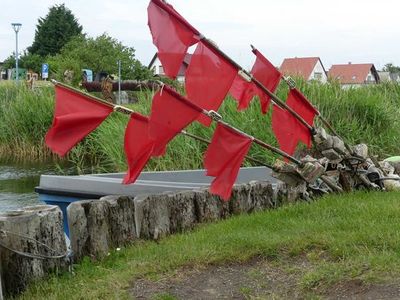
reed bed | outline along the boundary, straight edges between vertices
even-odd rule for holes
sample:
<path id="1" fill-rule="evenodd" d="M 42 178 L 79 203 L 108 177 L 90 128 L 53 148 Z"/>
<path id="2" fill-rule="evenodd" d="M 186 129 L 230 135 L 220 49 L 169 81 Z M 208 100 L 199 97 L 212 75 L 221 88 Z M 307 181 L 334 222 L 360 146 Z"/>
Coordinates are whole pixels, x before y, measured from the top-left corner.
<path id="1" fill-rule="evenodd" d="M 31 91 L 21 84 L 17 86 L 11 82 L 0 83 L 0 159 L 12 159 L 16 161 L 31 161 L 40 162 L 49 161 L 69 163 L 75 167 L 77 173 L 107 171 L 125 171 L 126 164 L 123 148 L 124 131 L 129 117 L 115 112 L 97 129 L 80 143 L 62 161 L 44 146 L 44 136 L 51 125 L 54 106 L 54 90 L 50 87 L 42 87 Z M 309 83 L 298 81 L 298 87 L 320 110 L 344 139 L 350 144 L 363 142 L 368 144 L 373 153 L 382 157 L 400 154 L 399 143 L 400 132 L 399 121 L 400 86 L 395 84 L 382 84 L 344 90 L 338 84 L 332 83 L 323 85 L 316 82 Z M 277 145 L 271 129 L 271 110 L 265 115 L 260 114 L 260 106 L 256 98 L 246 111 L 237 112 L 236 103 L 231 97 L 227 97 L 219 111 L 225 120 L 240 129 L 270 144 Z M 167 153 L 164 157 L 152 159 L 146 167 L 147 170 L 193 169 L 202 167 L 202 158 L 207 145 L 184 136 L 178 136 L 169 144 Z M 138 103 L 128 105 L 133 109 L 144 114 L 148 114 L 151 106 L 151 92 L 137 92 Z M 191 133 L 211 140 L 214 124 L 208 129 L 195 122 L 187 130 Z M 254 145 L 250 152 L 250 156 L 269 163 L 276 157 L 272 154 Z M 282 99 L 286 98 L 287 88 L 283 83 L 278 90 L 278 96 Z"/>

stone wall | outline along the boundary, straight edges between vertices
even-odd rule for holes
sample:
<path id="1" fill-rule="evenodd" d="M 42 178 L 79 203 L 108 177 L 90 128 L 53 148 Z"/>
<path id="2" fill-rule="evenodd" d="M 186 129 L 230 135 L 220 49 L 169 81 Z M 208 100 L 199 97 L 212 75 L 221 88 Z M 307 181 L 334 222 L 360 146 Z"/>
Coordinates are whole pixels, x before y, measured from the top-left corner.
<path id="1" fill-rule="evenodd" d="M 278 185 L 274 187 L 269 182 L 251 182 L 247 184 L 235 185 L 229 202 L 224 202 L 217 196 L 210 194 L 206 189 L 174 193 L 170 192 L 133 198 L 125 196 L 109 196 L 96 200 L 88 200 L 73 202 L 68 208 L 68 217 L 71 245 L 75 261 L 79 261 L 82 257 L 87 256 L 95 258 L 101 258 L 111 250 L 131 242 L 138 238 L 157 240 L 171 234 L 188 231 L 200 223 L 213 222 L 236 214 L 247 213 L 273 208 L 302 197 L 304 189 L 290 190 L 284 185 Z"/>
<path id="2" fill-rule="evenodd" d="M 134 198 L 126 196 L 107 196 L 100 199 L 78 201 L 70 204 L 67 210 L 71 248 L 74 261 L 78 261 L 86 256 L 96 259 L 102 258 L 112 250 L 133 242 L 137 239 L 148 239 L 157 240 L 171 234 L 188 231 L 201 223 L 212 222 L 242 213 L 248 213 L 277 207 L 285 203 L 295 201 L 305 197 L 305 188 L 289 189 L 283 185 L 274 186 L 267 182 L 251 182 L 247 184 L 235 185 L 229 202 L 224 202 L 217 196 L 210 194 L 206 189 L 200 190 L 142 196 Z M 58 206 L 50 206 L 43 205 L 25 208 L 21 211 L 0 215 L 0 241 L 2 245 L 0 254 L 2 287 L 6 294 L 14 294 L 23 291 L 29 283 L 50 273 L 59 270 L 66 270 L 67 260 L 63 257 L 67 254 L 66 242 L 62 224 L 62 214 Z M 62 258 L 53 258 L 65 254 Z"/>

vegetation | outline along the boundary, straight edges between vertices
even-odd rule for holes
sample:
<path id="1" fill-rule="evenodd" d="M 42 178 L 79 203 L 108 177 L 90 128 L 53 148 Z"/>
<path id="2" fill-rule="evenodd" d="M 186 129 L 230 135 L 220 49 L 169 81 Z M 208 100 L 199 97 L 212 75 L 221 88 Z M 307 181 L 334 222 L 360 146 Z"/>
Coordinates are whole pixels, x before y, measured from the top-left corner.
<path id="1" fill-rule="evenodd" d="M 399 102 L 400 86 L 392 84 L 382 84 L 356 89 L 342 90 L 339 85 L 331 84 L 323 85 L 316 83 L 300 83 L 299 87 L 312 102 L 317 106 L 338 132 L 349 144 L 364 142 L 368 144 L 373 153 L 385 157 L 399 154 L 400 122 Z M 18 88 L 11 84 L 2 84 L 0 88 L 0 157 L 12 157 L 16 159 L 39 160 L 47 160 L 53 158 L 43 144 L 43 138 L 52 121 L 54 95 L 52 88 L 43 88 L 30 91 L 23 87 Z M 123 149 L 124 130 L 128 120 L 127 116 L 113 112 L 111 117 L 72 150 L 67 159 L 81 172 L 89 166 L 89 172 L 98 171 L 122 171 L 126 169 L 126 164 Z M 202 157 L 207 145 L 183 136 L 178 136 L 170 143 L 166 157 L 151 160 L 147 166 L 147 170 L 189 169 L 202 167 Z M 258 101 L 253 101 L 248 110 L 241 112 L 236 112 L 236 102 L 228 97 L 219 111 L 226 121 L 266 142 L 276 145 L 270 124 L 270 112 L 266 115 L 261 115 Z M 135 96 L 140 100 L 135 104 L 129 106 L 135 110 L 146 114 L 150 111 L 152 92 L 138 92 Z M 214 128 L 207 128 L 195 123 L 188 128 L 188 132 L 210 139 Z M 275 156 L 257 146 L 253 146 L 249 155 L 269 163 Z M 287 92 L 283 86 L 277 93 L 283 100 Z"/>
<path id="2" fill-rule="evenodd" d="M 106 72 L 110 74 L 118 74 L 117 61 L 121 60 L 121 76 L 125 79 L 148 79 L 151 75 L 150 71 L 139 62 L 135 57 L 135 52 L 134 48 L 125 46 L 120 42 L 112 38 L 105 33 L 96 38 L 91 38 L 84 35 L 80 35 L 73 38 L 62 48 L 59 54 L 48 58 L 48 62 L 54 77 L 59 80 L 63 80 L 65 70 L 70 70 L 74 71 L 74 83 L 75 85 L 82 80 L 81 75 L 83 69 L 91 69 L 95 74 L 99 72 Z"/>
<path id="3" fill-rule="evenodd" d="M 210 265 L 245 262 L 254 257 L 260 257 L 272 262 L 284 272 L 289 272 L 289 276 L 298 275 L 300 281 L 296 284 L 302 293 L 328 288 L 338 282 L 357 280 L 368 283 L 375 282 L 398 282 L 400 266 L 400 237 L 398 231 L 400 207 L 398 201 L 400 194 L 376 192 L 370 193 L 360 192 L 353 194 L 327 196 L 314 203 L 300 203 L 275 210 L 234 217 L 216 224 L 204 225 L 193 232 L 172 236 L 157 242 L 136 242 L 132 246 L 114 252 L 101 262 L 92 262 L 88 259 L 76 267 L 73 274 L 68 274 L 35 284 L 19 299 L 122 299 L 129 298 L 127 294 L 135 279 L 144 278 L 155 280 L 173 276 L 186 270 L 201 269 Z M 296 260 L 302 262 L 296 265 Z"/>
<path id="4" fill-rule="evenodd" d="M 125 79 L 147 79 L 152 75 L 149 70 L 142 65 L 135 57 L 135 52 L 134 48 L 125 46 L 120 42 L 104 33 L 96 38 L 89 37 L 81 32 L 83 29 L 71 11 L 64 4 L 56 5 L 51 7 L 46 17 L 39 19 L 36 29 L 35 36 L 33 43 L 20 57 L 19 62 L 19 67 L 31 70 L 37 73 L 41 73 L 41 67 L 44 62 L 49 63 L 50 69 L 50 76 L 59 80 L 63 80 L 64 71 L 69 70 L 74 71 L 73 83 L 77 85 L 81 80 L 82 69 L 92 69 L 95 74 L 102 71 L 112 74 L 117 74 L 117 61 L 121 59 L 121 65 L 122 77 Z M 7 70 L 15 67 L 15 52 L 4 61 L 3 67 Z"/>
<path id="5" fill-rule="evenodd" d="M 73 14 L 64 4 L 59 5 L 55 5 L 50 8 L 48 14 L 43 18 L 39 18 L 35 33 L 35 37 L 32 45 L 28 49 L 30 54 L 36 54 L 42 57 L 51 56 L 58 54 L 65 44 L 69 42 L 73 37 L 82 33 L 82 27 Z"/>

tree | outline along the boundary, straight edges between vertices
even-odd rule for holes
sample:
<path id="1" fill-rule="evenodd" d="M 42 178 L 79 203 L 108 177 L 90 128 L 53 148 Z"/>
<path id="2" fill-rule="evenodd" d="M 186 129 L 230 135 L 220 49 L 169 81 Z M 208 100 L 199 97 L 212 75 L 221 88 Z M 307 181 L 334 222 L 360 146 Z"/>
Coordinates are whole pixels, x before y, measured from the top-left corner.
<path id="1" fill-rule="evenodd" d="M 32 71 L 37 73 L 41 73 L 41 67 L 43 62 L 44 64 L 44 60 L 40 55 L 36 54 L 32 54 L 25 51 L 23 55 L 20 58 L 20 66 L 28 70 L 32 70 Z"/>
<path id="2" fill-rule="evenodd" d="M 44 60 L 42 57 L 36 54 L 31 54 L 26 51 L 24 51 L 24 52 L 19 58 L 19 67 L 27 69 L 37 73 L 41 73 L 41 67 Z M 3 68 L 6 69 L 10 69 L 15 68 L 15 53 L 4 60 Z"/>
<path id="3" fill-rule="evenodd" d="M 384 71 L 392 73 L 400 73 L 400 67 L 398 66 L 394 66 L 393 63 L 388 63 L 384 65 L 383 71 Z"/>
<path id="4" fill-rule="evenodd" d="M 10 69 L 15 68 L 16 61 L 15 60 L 15 53 L 13 53 L 13 54 L 6 58 L 3 63 L 3 68 L 6 69 Z"/>
<path id="5" fill-rule="evenodd" d="M 62 79 L 63 73 L 67 70 L 73 70 L 75 75 L 74 83 L 81 81 L 81 69 L 91 69 L 95 73 L 103 71 L 113 75 L 118 74 L 117 61 L 121 59 L 121 75 L 123 79 L 149 79 L 153 74 L 135 58 L 135 48 L 123 46 L 122 43 L 106 34 L 102 34 L 96 38 L 89 38 L 84 35 L 75 37 L 63 47 L 59 54 L 53 57 L 49 58 L 49 64 L 52 72 L 56 73 L 58 79 Z"/>
<path id="6" fill-rule="evenodd" d="M 76 36 L 82 33 L 82 27 L 69 9 L 63 4 L 59 5 L 56 5 L 50 8 L 48 13 L 45 18 L 39 18 L 35 33 L 35 37 L 32 46 L 28 48 L 29 53 L 38 55 L 44 57 L 50 55 L 54 55 L 58 54 L 64 45 L 70 41 L 72 37 Z"/>

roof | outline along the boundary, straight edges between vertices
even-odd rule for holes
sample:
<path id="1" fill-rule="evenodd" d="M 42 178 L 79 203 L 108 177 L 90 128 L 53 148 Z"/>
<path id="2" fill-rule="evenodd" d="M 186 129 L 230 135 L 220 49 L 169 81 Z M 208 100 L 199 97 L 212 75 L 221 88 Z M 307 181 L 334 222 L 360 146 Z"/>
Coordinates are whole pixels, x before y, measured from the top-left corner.
<path id="1" fill-rule="evenodd" d="M 373 64 L 372 63 L 360 64 L 355 64 L 350 63 L 346 64 L 332 65 L 332 66 L 328 73 L 328 76 L 335 79 L 338 79 L 341 84 L 362 84 L 366 83 L 367 74 L 368 75 L 370 71 L 375 78 L 376 82 L 379 82 L 379 76 Z"/>
<path id="2" fill-rule="evenodd" d="M 296 76 L 300 76 L 307 80 L 309 79 L 313 70 L 318 62 L 319 61 L 320 62 L 325 73 L 326 73 L 325 69 L 319 57 L 304 57 L 300 58 L 297 57 L 293 58 L 285 58 L 280 67 L 280 71 L 284 74 L 287 75 Z"/>
<path id="3" fill-rule="evenodd" d="M 190 54 L 186 53 L 186 54 L 183 61 L 178 73 L 177 76 L 184 76 L 185 72 L 187 68 L 190 63 L 192 56 L 192 54 Z M 158 56 L 157 53 L 155 53 L 150 62 L 148 66 L 148 69 L 151 69 L 154 65 Z"/>

